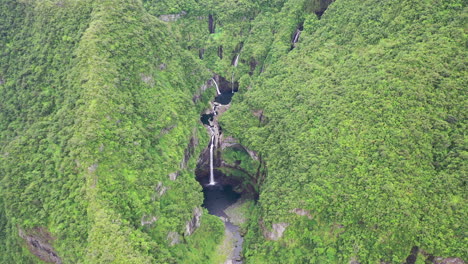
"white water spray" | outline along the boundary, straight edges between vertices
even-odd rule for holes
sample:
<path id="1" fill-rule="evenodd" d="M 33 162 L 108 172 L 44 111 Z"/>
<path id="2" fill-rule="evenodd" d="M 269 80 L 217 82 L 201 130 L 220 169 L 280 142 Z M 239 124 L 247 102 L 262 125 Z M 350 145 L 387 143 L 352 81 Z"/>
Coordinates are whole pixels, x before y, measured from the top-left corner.
<path id="1" fill-rule="evenodd" d="M 213 77 L 212 79 L 213 81 L 216 87 L 216 88 L 218 95 L 222 93 L 220 91 L 218 85 L 215 79 Z"/>
<path id="2" fill-rule="evenodd" d="M 213 103 L 213 115 L 216 116 L 217 114 L 216 110 L 217 106 L 217 104 L 215 103 Z"/>
<path id="3" fill-rule="evenodd" d="M 302 32 L 298 29 L 295 34 L 294 38 L 293 39 L 293 43 L 297 43 L 300 35 L 301 33 Z"/>
<path id="4" fill-rule="evenodd" d="M 237 67 L 238 63 L 238 58 L 239 60 L 240 53 L 238 53 L 234 61 L 233 66 L 236 67 Z"/>
<path id="5" fill-rule="evenodd" d="M 211 132 L 212 136 L 211 136 L 210 153 L 210 180 L 209 185 L 214 185 L 217 183 L 214 180 L 214 174 L 213 161 L 213 157 L 214 139 L 214 133 L 212 128 L 210 127 Z"/>

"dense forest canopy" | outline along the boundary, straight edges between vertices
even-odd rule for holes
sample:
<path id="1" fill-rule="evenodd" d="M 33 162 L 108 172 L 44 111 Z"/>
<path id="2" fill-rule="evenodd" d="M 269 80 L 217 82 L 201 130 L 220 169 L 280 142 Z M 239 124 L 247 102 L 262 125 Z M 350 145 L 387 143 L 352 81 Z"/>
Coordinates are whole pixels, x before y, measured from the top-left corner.
<path id="1" fill-rule="evenodd" d="M 216 92 L 210 80 L 214 75 L 240 87 L 229 108 L 218 120 L 224 136 L 235 138 L 242 147 L 219 150 L 225 166 L 218 171 L 242 181 L 242 188 L 256 195 L 247 210 L 247 222 L 242 227 L 244 236 L 243 263 L 441 263 L 449 258 L 460 263 L 467 260 L 467 143 L 466 139 L 467 67 L 466 1 L 316 0 L 212 0 L 206 1 L 94 0 L 0 0 L 0 252 L 1 263 L 225 263 L 217 249 L 225 237 L 222 221 L 202 208 L 202 186 L 195 179 L 195 168 L 211 138 L 199 119 Z"/>

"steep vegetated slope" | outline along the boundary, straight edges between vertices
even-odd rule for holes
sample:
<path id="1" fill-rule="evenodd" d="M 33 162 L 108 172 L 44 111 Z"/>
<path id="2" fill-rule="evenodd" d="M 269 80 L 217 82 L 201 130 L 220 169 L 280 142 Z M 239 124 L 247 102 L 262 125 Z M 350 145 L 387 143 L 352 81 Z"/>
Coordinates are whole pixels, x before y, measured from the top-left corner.
<path id="1" fill-rule="evenodd" d="M 222 154 L 226 160 L 240 163 L 248 173 L 242 175 L 260 196 L 251 212 L 244 242 L 245 263 L 420 263 L 438 256 L 467 258 L 466 163 L 466 43 L 466 2 L 459 0 L 441 1 L 309 0 L 175 1 L 171 0 L 55 1 L 3 0 L 0 9 L 0 246 L 2 263 L 38 263 L 40 259 L 55 263 L 211 263 L 215 258 L 215 247 L 222 239 L 222 222 L 201 210 L 201 188 L 194 176 L 196 159 L 210 139 L 197 119 L 215 90 L 202 91 L 198 88 L 215 73 L 240 86 L 231 107 L 220 119 L 224 135 L 233 136 L 244 146 L 257 153 L 262 162 L 253 162 L 246 153 L 228 152 Z"/>
<path id="2" fill-rule="evenodd" d="M 355 261 L 363 263 L 399 263 L 414 260 L 410 253 L 413 246 L 420 263 L 430 255 L 447 257 L 456 256 L 466 259 L 467 202 L 466 169 L 466 142 L 464 136 L 466 129 L 466 35 L 463 28 L 467 4 L 462 1 L 335 1 L 320 18 L 307 15 L 300 41 L 294 49 L 266 68 L 264 73 L 250 83 L 251 89 L 234 99 L 232 108 L 221 120 L 225 132 L 241 139 L 242 144 L 261 153 L 266 161 L 268 174 L 262 187 L 257 209 L 245 240 L 247 245 L 245 253 L 249 263 L 344 263 Z"/>
<path id="3" fill-rule="evenodd" d="M 200 263 L 208 259 L 223 232 L 221 223 L 199 209 L 202 202 L 201 188 L 193 176 L 196 157 L 208 139 L 195 118 L 204 106 L 202 102 L 194 103 L 192 98 L 210 75 L 190 54 L 178 48 L 165 25 L 153 16 L 148 15 L 139 1 L 3 1 L 1 7 L 2 52 L 0 77 L 1 131 L 1 257 L 3 263 L 37 263 L 39 258 L 56 263 Z"/>

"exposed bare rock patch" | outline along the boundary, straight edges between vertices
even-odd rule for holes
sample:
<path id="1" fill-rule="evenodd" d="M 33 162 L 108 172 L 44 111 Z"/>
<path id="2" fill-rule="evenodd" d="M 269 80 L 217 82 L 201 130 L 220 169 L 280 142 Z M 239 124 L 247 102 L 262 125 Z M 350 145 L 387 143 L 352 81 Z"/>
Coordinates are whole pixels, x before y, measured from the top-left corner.
<path id="1" fill-rule="evenodd" d="M 187 12 L 183 11 L 177 14 L 169 14 L 161 15 L 160 14 L 159 19 L 165 22 L 172 22 L 176 21 L 183 16 L 187 14 L 185 13 Z"/>
<path id="2" fill-rule="evenodd" d="M 34 228 L 27 231 L 19 229 L 19 236 L 26 241 L 26 243 L 30 252 L 44 261 L 48 263 L 53 263 L 60 264 L 62 263 L 61 259 L 51 245 L 54 239 L 48 231 L 44 228 Z"/>
<path id="3" fill-rule="evenodd" d="M 168 175 L 170 180 L 175 181 L 180 174 L 180 172 L 178 171 L 171 173 Z"/>
<path id="4" fill-rule="evenodd" d="M 200 226 L 201 222 L 202 210 L 200 207 L 196 207 L 195 209 L 194 207 L 192 219 L 187 222 L 186 224 L 186 228 L 185 235 L 188 236 L 190 235 Z"/>
<path id="5" fill-rule="evenodd" d="M 458 258 L 448 258 L 436 257 L 433 262 L 433 263 L 438 264 L 465 264 L 465 263 L 462 259 Z"/>
<path id="6" fill-rule="evenodd" d="M 155 216 L 147 215 L 143 215 L 141 219 L 141 225 L 143 226 L 150 225 L 157 221 L 158 218 Z"/>
<path id="7" fill-rule="evenodd" d="M 194 154 L 196 146 L 198 146 L 199 142 L 198 138 L 196 136 L 192 136 L 190 139 L 188 144 L 184 152 L 183 160 L 181 161 L 180 166 L 181 169 L 186 169 L 189 161 L 190 159 Z"/>
<path id="8" fill-rule="evenodd" d="M 294 209 L 289 212 L 291 212 L 301 216 L 306 216 L 310 219 L 312 219 L 312 217 L 309 210 L 308 210 L 297 208 Z"/>
<path id="9" fill-rule="evenodd" d="M 168 231 L 167 240 L 169 241 L 169 245 L 172 246 L 173 246 L 180 243 L 180 236 L 177 232 L 171 231 L 169 233 Z"/>
<path id="10" fill-rule="evenodd" d="M 272 230 L 270 231 L 265 227 L 263 222 L 261 222 L 260 225 L 263 231 L 263 234 L 266 239 L 271 240 L 278 240 L 282 237 L 284 232 L 289 225 L 289 223 L 283 223 L 285 222 L 279 223 L 273 223 L 272 226 Z"/>
<path id="11" fill-rule="evenodd" d="M 153 77 L 150 75 L 145 74 L 141 74 L 141 79 L 143 82 L 151 87 L 153 87 L 155 83 Z"/>

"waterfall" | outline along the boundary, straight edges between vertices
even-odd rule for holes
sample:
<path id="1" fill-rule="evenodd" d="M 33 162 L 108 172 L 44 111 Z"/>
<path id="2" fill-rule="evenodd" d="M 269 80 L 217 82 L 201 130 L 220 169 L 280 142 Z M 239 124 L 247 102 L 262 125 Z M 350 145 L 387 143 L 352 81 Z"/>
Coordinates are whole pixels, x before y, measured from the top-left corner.
<path id="1" fill-rule="evenodd" d="M 222 93 L 220 91 L 218 85 L 215 79 L 213 77 L 212 79 L 213 81 L 216 87 L 216 88 L 218 95 Z"/>
<path id="2" fill-rule="evenodd" d="M 237 67 L 238 63 L 238 58 L 239 60 L 240 53 L 238 53 L 233 63 L 233 66 L 236 67 Z"/>
<path id="3" fill-rule="evenodd" d="M 215 103 L 213 103 L 213 115 L 216 116 L 217 114 L 216 109 L 218 105 Z"/>
<path id="4" fill-rule="evenodd" d="M 293 39 L 293 43 L 297 43 L 300 35 L 301 33 L 302 32 L 298 29 L 297 29 Z"/>
<path id="5" fill-rule="evenodd" d="M 214 185 L 217 183 L 214 180 L 213 157 L 214 140 L 214 136 L 215 136 L 212 128 L 210 126 L 211 136 L 210 153 L 210 180 L 209 185 Z"/>
<path id="6" fill-rule="evenodd" d="M 232 65 L 233 65 L 235 69 L 237 67 L 240 54 L 240 50 L 239 53 L 238 53 L 233 61 Z M 234 70 L 232 71 L 231 82 L 231 92 L 234 93 Z"/>

